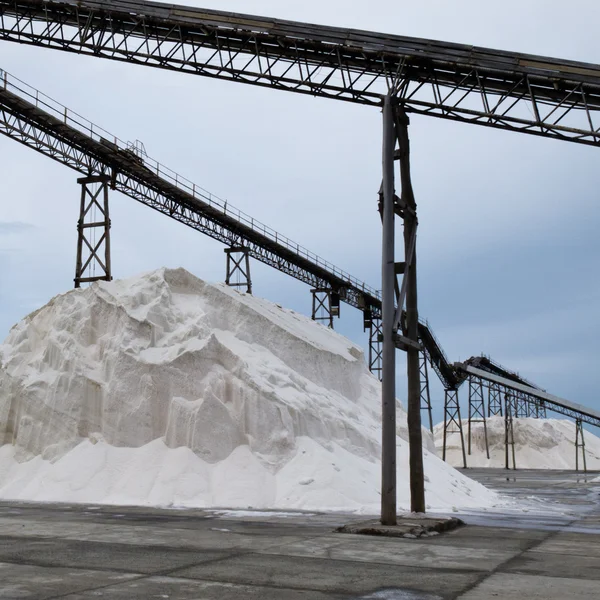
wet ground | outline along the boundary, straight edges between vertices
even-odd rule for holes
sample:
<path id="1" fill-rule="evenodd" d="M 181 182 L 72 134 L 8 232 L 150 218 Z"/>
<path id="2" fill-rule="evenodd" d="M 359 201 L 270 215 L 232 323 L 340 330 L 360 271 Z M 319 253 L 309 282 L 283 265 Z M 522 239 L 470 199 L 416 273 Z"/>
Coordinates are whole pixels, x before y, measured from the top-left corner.
<path id="1" fill-rule="evenodd" d="M 232 512 L 220 514 L 208 511 L 0 502 L 0 598 L 5 599 L 179 599 L 183 600 L 278 599 L 386 599 L 390 600 L 479 599 L 539 600 L 600 598 L 600 483 L 591 483 L 600 473 L 584 476 L 571 473 L 472 469 L 468 474 L 494 488 L 519 499 L 525 508 L 491 512 L 453 513 L 467 522 L 467 526 L 440 536 L 416 539 L 378 538 L 332 532 L 337 526 L 366 517 L 325 514 Z"/>

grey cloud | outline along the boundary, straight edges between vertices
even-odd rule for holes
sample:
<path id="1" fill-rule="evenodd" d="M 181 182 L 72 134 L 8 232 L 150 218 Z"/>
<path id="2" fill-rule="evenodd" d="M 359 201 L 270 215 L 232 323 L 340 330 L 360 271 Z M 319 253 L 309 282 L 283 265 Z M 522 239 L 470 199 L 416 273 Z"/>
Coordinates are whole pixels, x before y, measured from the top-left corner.
<path id="1" fill-rule="evenodd" d="M 6 221 L 0 221 L 0 235 L 4 235 L 15 234 L 23 232 L 32 229 L 34 226 L 30 223 L 23 222 L 19 221 L 14 221 L 10 222 Z"/>

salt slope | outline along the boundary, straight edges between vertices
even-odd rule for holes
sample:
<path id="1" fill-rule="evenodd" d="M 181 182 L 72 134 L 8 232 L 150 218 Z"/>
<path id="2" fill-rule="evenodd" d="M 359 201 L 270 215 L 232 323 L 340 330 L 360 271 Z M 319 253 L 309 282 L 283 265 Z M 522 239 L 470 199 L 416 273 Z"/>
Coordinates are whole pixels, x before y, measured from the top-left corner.
<path id="1" fill-rule="evenodd" d="M 575 422 L 564 419 L 547 419 L 519 418 L 513 420 L 516 464 L 517 468 L 546 469 L 575 469 Z M 472 454 L 467 456 L 467 465 L 475 467 L 505 467 L 505 425 L 503 417 L 492 417 L 487 420 L 487 428 L 490 459 L 486 457 L 483 423 L 472 423 Z M 586 430 L 584 434 L 585 438 L 587 468 L 591 470 L 600 470 L 600 438 Z M 462 456 L 459 433 L 453 433 L 448 436 L 447 455 L 450 464 L 462 467 Z M 440 453 L 443 443 L 443 422 L 434 427 L 435 445 Z M 467 422 L 463 422 L 466 445 Z M 582 468 L 582 460 L 580 455 L 580 468 Z"/>
<path id="2" fill-rule="evenodd" d="M 379 503 L 379 382 L 367 371 L 361 349 L 345 338 L 303 316 L 222 285 L 207 284 L 183 270 L 158 270 L 130 279 L 95 285 L 60 295 L 13 327 L 0 351 L 0 451 L 0 497 L 41 500 L 231 507 L 328 509 L 376 511 Z M 488 506 L 499 501 L 496 495 L 458 473 L 426 450 L 427 497 L 430 508 Z M 400 504 L 408 505 L 405 414 L 400 408 L 398 433 Z M 433 442 L 425 436 L 430 451 Z"/>

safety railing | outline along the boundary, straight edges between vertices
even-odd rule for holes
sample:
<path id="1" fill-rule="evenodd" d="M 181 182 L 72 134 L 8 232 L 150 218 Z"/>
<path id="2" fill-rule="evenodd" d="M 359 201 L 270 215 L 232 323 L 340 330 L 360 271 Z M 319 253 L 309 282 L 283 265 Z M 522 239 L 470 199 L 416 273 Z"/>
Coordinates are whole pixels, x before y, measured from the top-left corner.
<path id="1" fill-rule="evenodd" d="M 160 163 L 143 152 L 135 152 L 138 159 L 144 166 L 158 176 L 199 201 L 204 203 L 268 239 L 272 242 L 305 259 L 355 288 L 375 298 L 380 299 L 380 293 L 326 260 L 235 207 L 228 202 L 205 189 Z M 98 142 L 109 142 L 117 146 L 119 150 L 133 152 L 139 145 L 126 142 L 72 110 L 0 68 L 0 79 L 2 87 L 58 119 L 70 127 Z"/>

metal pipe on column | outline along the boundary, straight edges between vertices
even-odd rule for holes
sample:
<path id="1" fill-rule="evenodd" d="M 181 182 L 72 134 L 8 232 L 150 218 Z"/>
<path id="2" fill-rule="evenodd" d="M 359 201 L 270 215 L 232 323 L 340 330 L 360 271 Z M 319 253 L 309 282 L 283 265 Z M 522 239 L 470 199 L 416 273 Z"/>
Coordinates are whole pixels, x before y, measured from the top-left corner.
<path id="1" fill-rule="evenodd" d="M 383 142 L 382 161 L 383 183 L 382 236 L 382 415 L 382 462 L 381 497 L 381 524 L 386 525 L 396 525 L 397 521 L 396 511 L 397 507 L 396 478 L 396 409 L 395 386 L 395 349 L 394 328 L 395 306 L 395 264 L 394 245 L 395 241 L 394 184 L 394 168 L 395 132 L 393 109 L 390 96 L 385 96 L 383 108 Z"/>
<path id="2" fill-rule="evenodd" d="M 408 130 L 409 120 L 404 111 L 397 110 L 395 116 L 396 130 L 399 146 L 399 153 L 403 208 L 405 257 L 405 271 L 404 275 L 407 279 L 406 310 L 406 336 L 416 344 L 407 346 L 407 372 L 408 386 L 407 409 L 407 423 L 409 439 L 409 454 L 411 505 L 411 512 L 425 513 L 426 507 L 425 501 L 420 398 L 420 378 L 418 336 L 417 256 L 416 249 L 416 240 L 418 223 L 415 202 L 410 173 L 410 151 Z"/>

